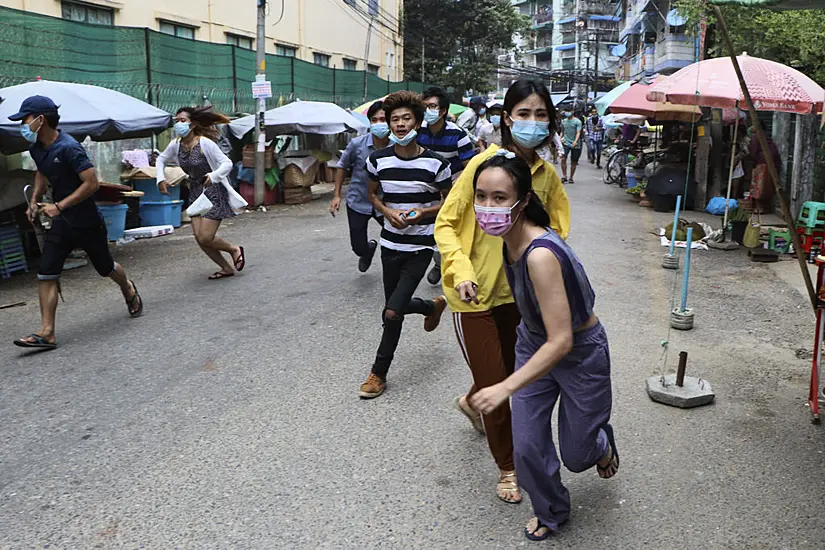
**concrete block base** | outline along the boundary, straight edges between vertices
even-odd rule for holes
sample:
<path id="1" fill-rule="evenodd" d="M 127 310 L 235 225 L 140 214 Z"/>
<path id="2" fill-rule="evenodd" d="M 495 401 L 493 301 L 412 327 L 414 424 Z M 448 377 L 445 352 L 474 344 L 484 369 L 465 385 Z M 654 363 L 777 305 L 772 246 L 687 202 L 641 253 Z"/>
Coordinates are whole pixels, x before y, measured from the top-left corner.
<path id="1" fill-rule="evenodd" d="M 666 269 L 670 269 L 674 270 L 678 269 L 680 264 L 679 257 L 675 255 L 671 256 L 670 254 L 665 254 L 662 261 L 662 267 Z"/>
<path id="2" fill-rule="evenodd" d="M 647 393 L 653 401 L 680 408 L 691 408 L 709 404 L 713 401 L 715 396 L 708 381 L 688 376 L 684 377 L 684 385 L 680 387 L 676 385 L 676 374 L 664 376 L 664 385 L 661 376 L 651 376 L 647 378 L 646 383 Z"/>
<path id="3" fill-rule="evenodd" d="M 679 307 L 672 309 L 670 321 L 671 327 L 678 330 L 691 330 L 694 326 L 694 313 L 692 309 L 688 308 L 683 311 L 681 311 Z"/>

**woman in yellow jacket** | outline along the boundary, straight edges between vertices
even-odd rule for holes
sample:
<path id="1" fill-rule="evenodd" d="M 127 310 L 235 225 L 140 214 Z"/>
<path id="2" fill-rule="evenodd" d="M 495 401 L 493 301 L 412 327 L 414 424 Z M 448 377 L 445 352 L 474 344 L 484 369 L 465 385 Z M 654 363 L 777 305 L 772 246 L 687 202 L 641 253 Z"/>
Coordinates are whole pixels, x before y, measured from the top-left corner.
<path id="1" fill-rule="evenodd" d="M 442 259 L 442 282 L 446 299 L 452 312 L 458 341 L 472 374 L 474 383 L 468 394 L 455 399 L 457 408 L 468 417 L 476 429 L 486 435 L 491 452 L 500 471 L 496 492 L 499 498 L 510 503 L 521 502 L 521 497 L 514 469 L 511 418 L 509 404 L 504 405 L 483 416 L 471 408 L 467 398 L 478 389 L 498 384 L 514 372 L 516 328 L 521 320 L 504 273 L 501 238 L 481 231 L 476 222 L 473 180 L 477 167 L 501 149 L 493 144 L 471 160 L 451 190 L 438 215 L 435 227 L 435 236 Z M 505 97 L 501 129 L 503 148 L 512 151 L 526 160 L 531 167 L 534 189 L 550 216 L 552 228 L 563 238 L 567 238 L 570 222 L 570 209 L 567 195 L 554 168 L 536 154 L 536 150 L 547 142 L 555 131 L 556 112 L 546 86 L 537 81 L 519 80 L 510 87 Z"/>

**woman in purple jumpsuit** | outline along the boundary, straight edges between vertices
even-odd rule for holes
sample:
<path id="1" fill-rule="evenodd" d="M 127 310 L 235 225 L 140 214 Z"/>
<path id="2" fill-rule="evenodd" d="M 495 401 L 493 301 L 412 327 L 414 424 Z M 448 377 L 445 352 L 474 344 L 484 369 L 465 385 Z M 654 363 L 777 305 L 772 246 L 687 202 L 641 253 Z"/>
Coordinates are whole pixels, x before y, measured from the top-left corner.
<path id="1" fill-rule="evenodd" d="M 529 494 L 535 514 L 524 530 L 529 540 L 544 540 L 570 517 L 570 497 L 560 478 L 560 463 L 552 436 L 551 419 L 554 406 L 559 402 L 558 433 L 561 459 L 570 471 L 582 472 L 595 466 L 603 479 L 613 477 L 619 468 L 619 457 L 610 420 L 612 401 L 609 348 L 606 333 L 593 311 L 594 293 L 582 266 L 572 249 L 551 229 L 548 215 L 532 190 L 530 166 L 513 153 L 503 151 L 479 166 L 474 184 L 476 216 L 481 229 L 490 234 L 503 236 L 506 273 L 522 318 L 517 331 L 516 371 L 501 383 L 478 391 L 470 401 L 475 409 L 486 415 L 511 397 L 515 466 L 522 487 Z"/>

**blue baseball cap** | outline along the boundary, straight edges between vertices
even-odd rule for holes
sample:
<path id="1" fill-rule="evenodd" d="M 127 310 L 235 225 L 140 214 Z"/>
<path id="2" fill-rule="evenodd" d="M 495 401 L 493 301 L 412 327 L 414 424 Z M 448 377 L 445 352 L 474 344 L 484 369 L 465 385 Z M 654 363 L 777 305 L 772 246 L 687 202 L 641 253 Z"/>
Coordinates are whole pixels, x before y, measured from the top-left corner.
<path id="1" fill-rule="evenodd" d="M 58 106 L 49 98 L 44 96 L 36 95 L 24 100 L 20 108 L 20 111 L 8 117 L 11 121 L 18 121 L 23 120 L 27 115 L 36 114 L 54 113 L 58 112 Z"/>

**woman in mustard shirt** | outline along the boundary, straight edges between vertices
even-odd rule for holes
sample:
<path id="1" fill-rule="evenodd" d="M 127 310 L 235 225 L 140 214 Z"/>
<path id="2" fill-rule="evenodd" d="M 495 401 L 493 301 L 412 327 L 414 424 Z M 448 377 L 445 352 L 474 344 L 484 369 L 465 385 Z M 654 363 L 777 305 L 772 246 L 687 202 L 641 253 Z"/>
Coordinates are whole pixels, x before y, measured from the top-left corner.
<path id="1" fill-rule="evenodd" d="M 469 405 L 467 398 L 478 390 L 501 382 L 514 372 L 516 332 L 520 317 L 504 273 L 501 237 L 485 233 L 477 226 L 474 205 L 473 178 L 479 165 L 494 155 L 500 148 L 493 144 L 471 160 L 449 193 L 438 215 L 435 227 L 435 236 L 442 259 L 442 282 L 446 299 L 452 312 L 459 345 L 472 373 L 474 383 L 468 394 L 455 399 L 457 408 L 469 418 L 475 428 L 486 435 L 491 452 L 500 471 L 496 491 L 499 498 L 510 504 L 522 501 L 514 469 L 510 407 L 506 404 L 482 416 Z M 522 157 L 531 168 L 533 188 L 550 216 L 551 226 L 563 239 L 569 232 L 570 214 L 569 203 L 560 179 L 552 166 L 537 155 L 536 150 L 548 142 L 555 131 L 556 112 L 546 87 L 540 81 L 518 80 L 509 89 L 504 100 L 501 134 L 503 147 Z"/>

